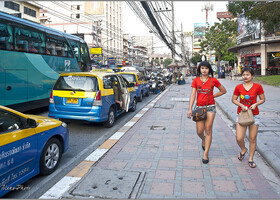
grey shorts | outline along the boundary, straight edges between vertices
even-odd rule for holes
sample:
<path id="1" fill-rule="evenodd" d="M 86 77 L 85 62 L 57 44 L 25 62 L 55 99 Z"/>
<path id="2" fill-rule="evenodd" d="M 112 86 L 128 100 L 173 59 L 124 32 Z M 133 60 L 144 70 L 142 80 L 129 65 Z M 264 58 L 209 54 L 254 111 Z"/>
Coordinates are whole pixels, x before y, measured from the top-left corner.
<path id="1" fill-rule="evenodd" d="M 260 124 L 260 116 L 258 115 L 254 115 L 254 117 L 255 123 L 252 125 L 256 125 L 259 126 Z M 238 123 L 238 114 L 236 118 L 236 123 Z"/>
<path id="2" fill-rule="evenodd" d="M 206 109 L 207 112 L 215 112 L 216 114 L 216 106 L 214 105 L 208 105 Z M 200 108 L 205 106 L 198 106 Z"/>

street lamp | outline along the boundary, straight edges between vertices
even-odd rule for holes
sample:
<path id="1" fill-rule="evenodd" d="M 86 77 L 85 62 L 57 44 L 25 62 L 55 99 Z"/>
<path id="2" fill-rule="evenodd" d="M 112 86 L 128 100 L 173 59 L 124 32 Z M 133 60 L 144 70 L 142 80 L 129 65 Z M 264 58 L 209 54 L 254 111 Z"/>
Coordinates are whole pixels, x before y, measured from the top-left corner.
<path id="1" fill-rule="evenodd" d="M 107 40 L 103 42 L 101 48 L 102 46 L 102 50 L 103 48 L 105 43 L 113 40 L 112 38 L 108 40 L 108 37 Z M 103 64 L 105 64 L 105 55 L 103 55 Z M 107 54 L 108 50 L 108 48 L 106 48 L 106 54 Z M 106 56 L 107 56 L 107 55 L 106 55 Z"/>

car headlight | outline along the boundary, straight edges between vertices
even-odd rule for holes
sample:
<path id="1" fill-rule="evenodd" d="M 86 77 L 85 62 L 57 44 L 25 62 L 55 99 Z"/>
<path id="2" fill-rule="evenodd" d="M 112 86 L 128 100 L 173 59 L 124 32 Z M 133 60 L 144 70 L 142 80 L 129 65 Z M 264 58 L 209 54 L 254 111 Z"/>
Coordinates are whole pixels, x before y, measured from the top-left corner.
<path id="1" fill-rule="evenodd" d="M 67 128 L 67 124 L 63 122 L 62 122 L 61 126 L 65 128 Z"/>

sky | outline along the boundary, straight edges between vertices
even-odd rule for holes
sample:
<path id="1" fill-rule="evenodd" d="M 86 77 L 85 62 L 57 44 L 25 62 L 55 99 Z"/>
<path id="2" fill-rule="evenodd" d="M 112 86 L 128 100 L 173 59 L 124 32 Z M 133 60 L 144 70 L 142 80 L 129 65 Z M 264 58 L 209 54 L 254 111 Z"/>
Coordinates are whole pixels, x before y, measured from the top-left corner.
<path id="1" fill-rule="evenodd" d="M 180 30 L 177 31 L 181 31 L 181 23 L 183 26 L 183 32 L 189 31 L 193 31 L 194 27 L 194 23 L 206 23 L 206 11 L 201 11 L 203 6 L 208 3 L 213 4 L 213 11 L 208 11 L 208 22 L 219 22 L 216 16 L 216 12 L 222 12 L 227 11 L 226 5 L 229 1 L 174 1 L 175 21 L 176 25 Z M 129 34 L 133 36 L 150 36 L 154 34 L 149 33 L 149 29 L 145 25 L 134 13 L 126 3 L 124 3 L 123 10 L 123 34 Z M 166 45 L 159 41 L 159 39 L 154 35 L 154 47 L 155 53 L 171 53 L 168 47 L 160 48 Z"/>

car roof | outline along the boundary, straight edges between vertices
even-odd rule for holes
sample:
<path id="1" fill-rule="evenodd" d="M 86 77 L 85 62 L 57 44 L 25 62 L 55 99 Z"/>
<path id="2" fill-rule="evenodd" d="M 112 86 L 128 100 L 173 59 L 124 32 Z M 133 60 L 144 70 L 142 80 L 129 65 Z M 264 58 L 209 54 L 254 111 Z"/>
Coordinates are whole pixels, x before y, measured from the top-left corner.
<path id="1" fill-rule="evenodd" d="M 113 72 L 107 71 L 93 71 L 89 72 L 71 72 L 61 73 L 60 76 L 96 76 L 101 78 L 108 75 L 116 74 L 116 73 L 112 71 Z"/>

